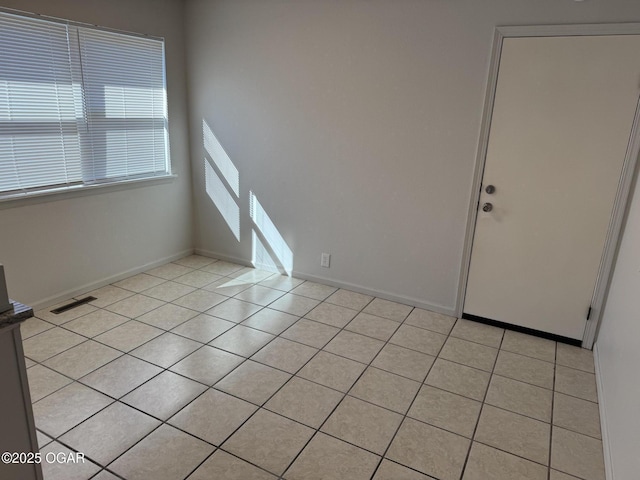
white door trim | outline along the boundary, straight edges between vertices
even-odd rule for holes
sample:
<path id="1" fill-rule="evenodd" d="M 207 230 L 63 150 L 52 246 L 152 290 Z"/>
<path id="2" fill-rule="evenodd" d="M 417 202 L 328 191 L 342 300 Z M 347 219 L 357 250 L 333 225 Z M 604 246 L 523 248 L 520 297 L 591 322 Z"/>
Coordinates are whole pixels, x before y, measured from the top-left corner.
<path id="1" fill-rule="evenodd" d="M 494 34 L 492 54 L 489 67 L 487 87 L 477 153 L 475 162 L 471 196 L 468 211 L 463 252 L 456 303 L 456 316 L 462 316 L 471 258 L 471 253 L 488 145 L 490 127 L 493 111 L 503 39 L 510 37 L 584 36 L 609 35 L 640 35 L 640 23 L 625 23 L 619 24 L 552 25 L 540 26 L 497 26 Z M 591 304 L 592 308 L 590 320 L 587 322 L 582 342 L 583 347 L 591 349 L 595 340 L 611 278 L 615 256 L 618 248 L 623 222 L 629 201 L 629 196 L 633 177 L 640 151 L 640 103 L 637 107 L 611 217 Z"/>

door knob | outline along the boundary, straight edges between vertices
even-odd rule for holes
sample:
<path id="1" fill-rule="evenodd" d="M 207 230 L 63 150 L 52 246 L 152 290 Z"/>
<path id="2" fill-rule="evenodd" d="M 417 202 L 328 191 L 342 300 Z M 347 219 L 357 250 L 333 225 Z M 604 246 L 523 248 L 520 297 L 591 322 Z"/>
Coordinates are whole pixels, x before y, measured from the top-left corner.
<path id="1" fill-rule="evenodd" d="M 482 209 L 485 212 L 491 212 L 493 208 L 493 207 L 492 203 L 484 203 Z"/>
<path id="2" fill-rule="evenodd" d="M 493 194 L 495 191 L 496 190 L 494 185 L 487 185 L 487 187 L 485 189 L 486 193 L 489 194 Z"/>

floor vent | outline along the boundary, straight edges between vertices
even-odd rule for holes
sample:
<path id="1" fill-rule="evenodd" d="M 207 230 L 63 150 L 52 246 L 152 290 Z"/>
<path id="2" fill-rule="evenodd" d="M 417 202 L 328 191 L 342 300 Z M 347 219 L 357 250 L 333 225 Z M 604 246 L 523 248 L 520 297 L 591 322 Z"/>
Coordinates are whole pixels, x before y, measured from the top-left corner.
<path id="1" fill-rule="evenodd" d="M 90 302 L 97 299 L 92 296 L 87 296 L 87 297 L 77 300 L 62 306 L 52 310 L 51 309 L 51 313 L 58 314 L 62 313 L 82 305 Z"/>

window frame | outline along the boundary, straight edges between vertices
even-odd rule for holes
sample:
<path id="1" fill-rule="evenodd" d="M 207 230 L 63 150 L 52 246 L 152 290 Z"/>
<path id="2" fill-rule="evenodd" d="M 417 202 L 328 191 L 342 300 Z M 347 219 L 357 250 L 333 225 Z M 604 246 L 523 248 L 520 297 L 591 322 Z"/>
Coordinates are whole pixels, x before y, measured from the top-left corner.
<path id="1" fill-rule="evenodd" d="M 174 172 L 170 154 L 169 115 L 166 64 L 166 46 L 164 37 L 157 36 L 107 27 L 8 8 L 0 7 L 0 12 L 20 17 L 46 21 L 73 27 L 95 30 L 158 41 L 162 42 L 162 82 L 164 90 L 164 103 L 166 115 L 165 126 L 165 139 L 164 146 L 166 161 L 166 171 L 158 173 L 149 172 L 129 177 L 121 177 L 103 179 L 71 184 L 43 186 L 31 189 L 0 192 L 0 210 L 54 200 L 59 200 L 84 196 L 147 186 L 159 185 L 173 182 L 179 176 Z"/>

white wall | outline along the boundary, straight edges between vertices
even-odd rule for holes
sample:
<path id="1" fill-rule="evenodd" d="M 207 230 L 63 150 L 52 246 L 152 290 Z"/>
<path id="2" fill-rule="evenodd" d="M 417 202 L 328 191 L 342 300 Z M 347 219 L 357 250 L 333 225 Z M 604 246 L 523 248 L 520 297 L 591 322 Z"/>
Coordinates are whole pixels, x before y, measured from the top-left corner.
<path id="1" fill-rule="evenodd" d="M 183 6 L 180 0 L 0 0 L 1 6 L 136 32 L 165 37 L 171 158 L 174 172 L 178 174 L 179 179 L 166 183 L 62 200 L 50 198 L 46 202 L 10 208 L 0 204 L 0 263 L 4 263 L 10 296 L 28 304 L 49 303 L 58 297 L 150 263 L 192 249 L 191 176 L 188 149 L 184 57 Z"/>
<path id="2" fill-rule="evenodd" d="M 608 466 L 613 474 L 608 480 L 623 480 L 637 478 L 640 471 L 640 385 L 638 374 L 640 363 L 640 177 L 638 176 L 632 201 L 622 239 L 596 345 L 599 388 L 604 435 L 609 447 L 611 461 Z"/>
<path id="3" fill-rule="evenodd" d="M 592 0 L 580 3 L 569 0 L 459 0 L 454 2 L 427 0 L 187 0 L 186 22 L 189 98 L 195 208 L 195 246 L 199 249 L 250 261 L 252 241 L 247 192 L 252 189 L 294 254 L 294 270 L 304 276 L 324 277 L 337 284 L 352 284 L 443 311 L 454 309 L 494 26 L 499 25 L 640 21 L 640 3 L 633 0 Z M 204 118 L 240 172 L 240 242 L 235 238 L 205 190 L 204 157 L 201 126 Z M 319 267 L 321 251 L 333 254 L 330 270 Z"/>

